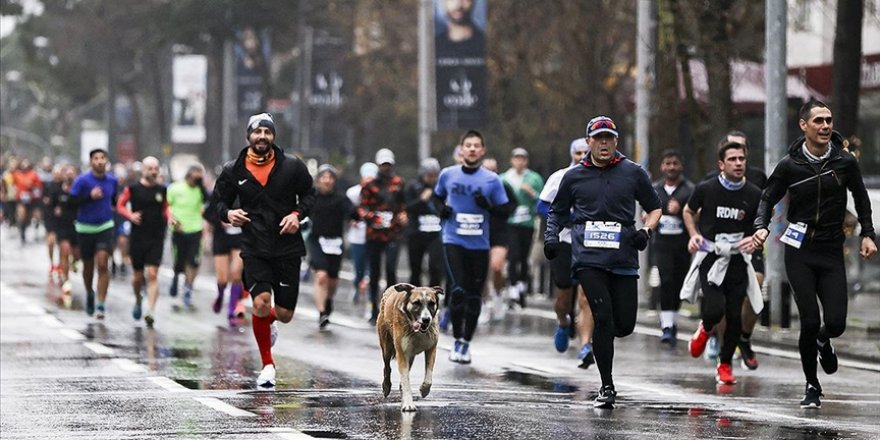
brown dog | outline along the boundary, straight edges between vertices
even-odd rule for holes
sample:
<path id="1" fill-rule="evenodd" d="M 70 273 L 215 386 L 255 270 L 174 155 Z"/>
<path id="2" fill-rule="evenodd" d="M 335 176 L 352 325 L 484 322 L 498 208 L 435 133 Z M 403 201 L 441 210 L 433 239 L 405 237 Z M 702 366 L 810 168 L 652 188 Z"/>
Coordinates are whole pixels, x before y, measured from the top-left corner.
<path id="1" fill-rule="evenodd" d="M 388 397 L 391 387 L 391 359 L 396 357 L 401 381 L 401 411 L 408 412 L 417 410 L 413 402 L 409 373 L 416 355 L 425 352 L 425 373 L 424 380 L 420 388 L 421 396 L 425 397 L 429 394 L 432 384 L 432 373 L 435 362 L 439 332 L 436 317 L 439 303 L 438 297 L 444 293 L 441 287 L 416 287 L 410 284 L 402 283 L 390 287 L 383 293 L 376 325 L 383 356 L 384 365 L 383 396 Z"/>

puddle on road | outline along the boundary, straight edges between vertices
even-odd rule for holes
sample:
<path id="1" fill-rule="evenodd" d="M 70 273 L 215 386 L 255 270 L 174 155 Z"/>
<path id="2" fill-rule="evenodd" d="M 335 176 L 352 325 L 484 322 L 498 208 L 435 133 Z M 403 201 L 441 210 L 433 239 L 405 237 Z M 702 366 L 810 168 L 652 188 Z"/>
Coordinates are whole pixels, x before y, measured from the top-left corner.
<path id="1" fill-rule="evenodd" d="M 512 370 L 508 370 L 503 373 L 502 377 L 506 380 L 518 383 L 524 385 L 536 387 L 544 391 L 563 393 L 572 393 L 576 392 L 580 389 L 576 386 L 561 382 L 557 382 L 545 377 L 535 374 Z"/>

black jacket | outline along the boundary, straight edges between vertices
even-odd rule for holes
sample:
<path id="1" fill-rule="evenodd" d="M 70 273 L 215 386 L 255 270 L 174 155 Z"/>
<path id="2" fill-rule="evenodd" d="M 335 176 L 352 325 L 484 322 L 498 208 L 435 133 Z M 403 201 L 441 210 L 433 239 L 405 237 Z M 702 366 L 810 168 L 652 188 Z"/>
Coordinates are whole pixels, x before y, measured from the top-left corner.
<path id="1" fill-rule="evenodd" d="M 763 192 L 755 221 L 755 229 L 767 228 L 772 216 L 773 207 L 787 191 L 789 195 L 787 218 L 788 223 L 804 222 L 808 227 L 805 240 L 824 242 L 833 241 L 842 242 L 844 238 L 843 225 L 847 201 L 846 189 L 852 192 L 861 229 L 860 235 L 875 238 L 870 202 L 861 174 L 857 160 L 849 153 L 841 148 L 842 142 L 840 135 L 834 132 L 832 136 L 830 157 L 819 163 L 810 163 L 802 151 L 803 135 L 790 145 L 788 153 L 777 165 L 768 179 L 767 186 Z"/>
<path id="2" fill-rule="evenodd" d="M 227 215 L 237 197 L 241 209 L 247 212 L 250 221 L 242 226 L 242 256 L 264 258 L 303 257 L 306 252 L 301 233 L 280 235 L 280 225 L 282 218 L 297 210 L 300 221 L 308 216 L 315 200 L 315 192 L 312 178 L 303 162 L 295 157 L 286 155 L 279 147 L 272 145 L 275 152 L 275 162 L 264 188 L 246 168 L 245 159 L 248 148 L 244 148 L 236 159 L 226 164 L 217 180 L 211 199 L 211 207 L 220 219 L 228 219 Z"/>

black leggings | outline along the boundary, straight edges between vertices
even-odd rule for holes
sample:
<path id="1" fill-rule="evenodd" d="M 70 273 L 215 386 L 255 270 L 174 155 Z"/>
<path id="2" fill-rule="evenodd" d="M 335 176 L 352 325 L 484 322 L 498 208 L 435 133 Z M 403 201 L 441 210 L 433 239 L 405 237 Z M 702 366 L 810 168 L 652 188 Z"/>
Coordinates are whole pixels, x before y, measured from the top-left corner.
<path id="1" fill-rule="evenodd" d="M 726 317 L 726 324 L 719 355 L 719 362 L 730 364 L 742 331 L 741 314 L 742 305 L 747 292 L 749 280 L 745 263 L 740 256 L 733 256 L 721 286 L 710 284 L 707 279 L 707 275 L 717 257 L 713 254 L 709 254 L 703 261 L 699 269 L 699 275 L 703 296 L 701 302 L 701 313 L 704 329 L 710 330 Z"/>
<path id="2" fill-rule="evenodd" d="M 529 255 L 533 240 L 534 228 L 518 226 L 510 226 L 509 231 L 508 279 L 511 284 L 521 281 L 529 285 Z"/>
<path id="3" fill-rule="evenodd" d="M 657 255 L 656 262 L 660 277 L 660 306 L 662 311 L 678 311 L 681 303 L 680 296 L 680 292 L 689 269 L 691 256 L 687 249 L 687 244 L 675 246 L 666 244 L 662 244 L 658 241 L 655 245 L 654 250 Z"/>
<path id="4" fill-rule="evenodd" d="M 444 244 L 443 247 L 450 289 L 447 293 L 449 300 L 450 317 L 453 329 L 453 336 L 457 339 L 462 338 L 466 341 L 471 341 L 477 327 L 482 304 L 482 291 L 488 270 L 489 260 L 489 250 L 471 250 L 454 244 Z"/>
<path id="5" fill-rule="evenodd" d="M 848 304 L 845 267 L 841 245 L 836 243 L 809 243 L 805 241 L 800 249 L 785 245 L 784 261 L 794 298 L 799 310 L 800 322 L 799 348 L 803 370 L 808 383 L 819 386 L 817 375 L 817 338 L 824 341 L 841 336 L 845 330 Z M 820 318 L 819 302 L 821 302 L 824 315 L 824 326 Z"/>
<path id="6" fill-rule="evenodd" d="M 614 353 L 614 338 L 629 336 L 635 328 L 638 303 L 637 276 L 616 275 L 607 270 L 592 268 L 581 268 L 576 273 L 577 279 L 582 287 L 590 304 L 595 325 L 592 337 L 594 354 L 603 385 L 613 385 L 612 368 Z"/>
<path id="7" fill-rule="evenodd" d="M 372 305 L 372 312 L 371 319 L 374 320 L 378 317 L 379 305 L 378 295 L 381 270 L 382 257 L 385 256 L 385 274 L 387 286 L 391 286 L 397 283 L 396 273 L 398 256 L 398 242 L 393 240 L 388 242 L 368 240 L 366 244 L 367 258 L 369 262 L 370 274 L 369 292 Z"/>
<path id="8" fill-rule="evenodd" d="M 442 245 L 439 234 L 429 235 L 416 234 L 409 237 L 408 244 L 408 250 L 410 269 L 411 273 L 410 280 L 410 284 L 417 286 L 422 286 L 422 265 L 425 254 L 428 254 L 428 262 L 429 286 L 440 286 L 443 279 L 444 266 L 442 261 L 443 255 Z"/>

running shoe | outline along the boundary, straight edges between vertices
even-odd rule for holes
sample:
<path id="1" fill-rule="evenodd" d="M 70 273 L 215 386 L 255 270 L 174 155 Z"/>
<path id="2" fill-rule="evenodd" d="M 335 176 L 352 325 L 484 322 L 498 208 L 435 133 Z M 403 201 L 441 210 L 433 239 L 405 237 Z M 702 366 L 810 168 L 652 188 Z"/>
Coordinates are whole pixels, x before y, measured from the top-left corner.
<path id="1" fill-rule="evenodd" d="M 811 384 L 807 383 L 805 387 L 805 395 L 803 399 L 800 403 L 800 408 L 812 409 L 816 409 L 821 408 L 821 403 L 820 399 L 823 395 L 820 389 L 816 387 Z"/>
<path id="2" fill-rule="evenodd" d="M 460 352 L 460 358 L 459 362 L 462 364 L 471 364 L 471 355 L 469 351 L 469 342 L 463 341 L 460 345 L 459 354 Z"/>
<path id="3" fill-rule="evenodd" d="M 578 357 L 581 362 L 577 367 L 583 369 L 588 369 L 591 364 L 595 363 L 595 359 L 592 348 L 592 344 L 588 343 L 583 345 Z"/>
<path id="4" fill-rule="evenodd" d="M 86 305 L 85 310 L 88 316 L 92 316 L 95 312 L 95 293 L 92 291 L 86 291 Z"/>
<path id="5" fill-rule="evenodd" d="M 710 336 L 705 330 L 701 322 L 695 332 L 692 336 L 688 344 L 689 351 L 692 357 L 696 358 L 700 356 L 705 350 L 708 340 Z"/>
<path id="6" fill-rule="evenodd" d="M 78 273 L 79 265 L 79 260 L 73 260 L 70 265 L 71 272 Z"/>
<path id="7" fill-rule="evenodd" d="M 665 327 L 662 329 L 662 333 L 660 337 L 660 341 L 673 347 L 675 346 L 677 341 L 676 336 L 677 332 L 675 326 L 671 327 Z"/>
<path id="8" fill-rule="evenodd" d="M 569 345 L 569 340 L 568 327 L 563 327 L 558 325 L 555 332 L 554 338 L 554 342 L 555 348 L 558 352 L 563 353 L 568 349 Z"/>
<path id="9" fill-rule="evenodd" d="M 270 326 L 270 347 L 274 347 L 279 335 L 279 331 L 278 329 L 277 322 L 273 322 Z"/>
<path id="10" fill-rule="evenodd" d="M 838 368 L 838 358 L 830 340 L 827 340 L 824 345 L 819 345 L 818 350 L 819 361 L 825 373 L 830 375 L 835 373 Z"/>
<path id="11" fill-rule="evenodd" d="M 450 317 L 450 313 L 448 308 L 446 308 L 441 312 L 439 324 L 439 328 L 442 332 L 446 332 L 448 328 L 449 324 Z"/>
<path id="12" fill-rule="evenodd" d="M 236 305 L 234 313 L 236 318 L 243 320 L 246 316 L 246 308 L 245 301 L 243 300 L 239 300 Z"/>
<path id="13" fill-rule="evenodd" d="M 716 372 L 717 370 L 716 378 L 717 382 L 722 385 L 732 385 L 736 383 L 735 377 L 733 376 L 732 369 L 732 365 L 729 363 L 718 363 Z"/>
<path id="14" fill-rule="evenodd" d="M 187 290 L 184 292 L 183 299 L 183 303 L 184 307 L 191 311 L 195 310 L 195 307 L 192 301 L 192 295 L 191 291 Z"/>
<path id="15" fill-rule="evenodd" d="M 153 327 L 155 320 L 152 314 L 151 313 L 147 313 L 144 317 L 144 321 L 147 327 L 149 328 L 153 328 Z"/>
<path id="16" fill-rule="evenodd" d="M 212 309 L 215 314 L 219 314 L 220 311 L 222 307 L 223 301 L 223 293 L 219 293 L 214 302 L 212 306 Z"/>
<path id="17" fill-rule="evenodd" d="M 450 352 L 449 356 L 449 360 L 453 362 L 460 363 L 461 361 L 461 355 L 460 351 L 462 342 L 456 339 L 454 342 L 453 348 Z"/>
<path id="18" fill-rule="evenodd" d="M 173 281 L 172 282 L 170 286 L 169 293 L 170 298 L 171 297 L 177 297 L 178 293 L 178 286 L 177 282 Z"/>
<path id="19" fill-rule="evenodd" d="M 142 313 L 142 296 L 138 295 L 132 311 L 132 316 L 135 321 L 137 321 L 141 319 Z"/>
<path id="20" fill-rule="evenodd" d="M 708 339 L 707 347 L 704 354 L 704 358 L 709 359 L 717 359 L 719 355 L 720 349 L 720 345 L 717 336 L 713 335 Z"/>
<path id="21" fill-rule="evenodd" d="M 598 408 L 609 409 L 613 409 L 615 402 L 617 394 L 613 385 L 603 385 L 600 389 L 597 397 L 594 402 L 594 407 Z"/>
<path id="22" fill-rule="evenodd" d="M 320 329 L 324 329 L 328 326 L 330 322 L 329 318 L 329 314 L 327 314 L 321 313 L 319 317 L 319 327 Z"/>
<path id="23" fill-rule="evenodd" d="M 96 307 L 96 311 L 95 318 L 99 320 L 103 320 L 105 317 L 105 307 L 103 303 L 98 303 Z"/>
<path id="24" fill-rule="evenodd" d="M 256 386 L 258 390 L 274 390 L 276 383 L 276 372 L 275 368 L 273 364 L 269 364 L 264 366 L 256 381 Z"/>
<path id="25" fill-rule="evenodd" d="M 751 370 L 757 369 L 759 364 L 756 353 L 753 351 L 750 340 L 740 340 L 738 344 L 742 360 L 742 364 L 744 368 Z"/>

